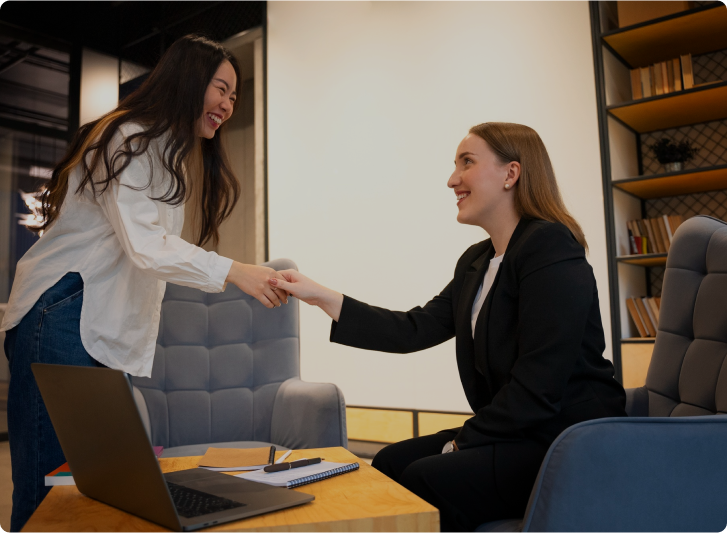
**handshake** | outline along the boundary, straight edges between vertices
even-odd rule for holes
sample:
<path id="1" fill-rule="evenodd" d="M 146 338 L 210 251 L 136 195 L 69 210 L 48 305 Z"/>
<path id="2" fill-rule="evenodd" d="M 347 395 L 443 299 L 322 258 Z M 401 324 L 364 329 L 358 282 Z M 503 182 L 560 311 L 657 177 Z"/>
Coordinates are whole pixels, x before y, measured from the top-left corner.
<path id="1" fill-rule="evenodd" d="M 235 261 L 232 266 L 225 281 L 235 284 L 244 292 L 252 296 L 269 308 L 278 307 L 282 304 L 287 304 L 289 295 L 295 297 L 308 304 L 318 306 L 334 320 L 338 321 L 343 301 L 343 295 L 319 284 L 308 278 L 296 270 L 276 271 L 268 267 L 240 263 Z"/>

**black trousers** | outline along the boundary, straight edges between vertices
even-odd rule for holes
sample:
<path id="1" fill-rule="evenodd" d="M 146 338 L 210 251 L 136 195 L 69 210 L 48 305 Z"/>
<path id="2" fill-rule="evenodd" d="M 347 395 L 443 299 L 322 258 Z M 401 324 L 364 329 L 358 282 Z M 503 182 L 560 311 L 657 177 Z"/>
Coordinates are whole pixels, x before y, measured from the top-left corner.
<path id="1" fill-rule="evenodd" d="M 406 440 L 386 447 L 375 456 L 372 465 L 386 475 L 440 510 L 441 531 L 474 531 L 481 523 L 508 518 L 522 518 L 536 477 L 547 449 L 534 441 L 523 441 L 502 443 L 441 454 L 444 444 L 456 437 L 458 430 L 449 430 L 432 435 Z"/>

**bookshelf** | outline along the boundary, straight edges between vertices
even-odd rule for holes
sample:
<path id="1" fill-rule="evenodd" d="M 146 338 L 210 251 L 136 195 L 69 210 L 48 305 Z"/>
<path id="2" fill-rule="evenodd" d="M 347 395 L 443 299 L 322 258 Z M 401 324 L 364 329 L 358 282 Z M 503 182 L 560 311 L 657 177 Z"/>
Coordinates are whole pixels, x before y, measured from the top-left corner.
<path id="1" fill-rule="evenodd" d="M 716 190 L 727 189 L 727 165 L 722 165 L 709 168 L 693 169 L 685 171 L 641 176 L 620 180 L 612 183 L 613 187 L 620 189 L 640 199 L 650 199 L 688 194 L 696 192 L 703 192 Z"/>
<path id="2" fill-rule="evenodd" d="M 603 42 L 628 63 L 632 65 L 646 65 L 678 56 L 686 50 L 695 55 L 727 48 L 727 34 L 724 30 L 727 25 L 727 12 L 723 10 L 714 10 L 712 5 L 704 5 L 688 12 L 683 12 L 627 27 L 604 32 L 602 36 Z"/>
<path id="3" fill-rule="evenodd" d="M 667 253 L 651 253 L 653 254 L 629 255 L 616 257 L 617 261 L 628 264 L 646 267 L 664 266 L 666 263 Z"/>
<path id="4" fill-rule="evenodd" d="M 618 28 L 619 2 L 590 2 L 607 238 L 613 355 L 617 376 L 627 388 L 643 386 L 654 343 L 654 337 L 642 337 L 630 317 L 626 302 L 629 297 L 660 297 L 667 252 L 633 255 L 626 223 L 630 220 L 653 218 L 663 215 L 680 215 L 686 218 L 702 213 L 727 220 L 727 7 L 720 2 L 684 2 L 685 10 Z M 630 71 L 677 58 L 690 53 L 693 61 L 694 87 L 643 98 L 632 99 Z M 687 139 L 701 152 L 693 161 L 685 164 L 682 170 L 670 172 L 657 162 L 648 147 L 664 136 L 678 141 Z M 663 2 L 666 12 L 673 11 L 674 3 Z"/>
<path id="5" fill-rule="evenodd" d="M 632 130 L 641 133 L 713 120 L 727 118 L 727 83 L 719 83 L 654 97 L 646 98 L 620 105 L 612 106 L 606 108 L 610 115 L 616 118 Z"/>

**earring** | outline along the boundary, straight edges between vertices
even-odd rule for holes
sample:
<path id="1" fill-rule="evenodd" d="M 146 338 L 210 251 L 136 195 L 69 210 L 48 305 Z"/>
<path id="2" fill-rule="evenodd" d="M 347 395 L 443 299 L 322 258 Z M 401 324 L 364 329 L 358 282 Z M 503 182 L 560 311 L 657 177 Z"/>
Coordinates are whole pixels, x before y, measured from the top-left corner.
<path id="1" fill-rule="evenodd" d="M 510 188 L 510 184 L 505 184 L 505 188 L 508 189 Z"/>

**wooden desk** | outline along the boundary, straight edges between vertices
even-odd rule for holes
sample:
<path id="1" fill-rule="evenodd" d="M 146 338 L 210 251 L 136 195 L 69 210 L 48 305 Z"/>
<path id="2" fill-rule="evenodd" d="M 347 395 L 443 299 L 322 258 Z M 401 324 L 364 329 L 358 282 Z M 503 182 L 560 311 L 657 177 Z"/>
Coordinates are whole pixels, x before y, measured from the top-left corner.
<path id="1" fill-rule="evenodd" d="M 314 495 L 316 499 L 309 504 L 216 526 L 208 531 L 439 531 L 439 511 L 391 480 L 343 448 L 332 448 L 294 451 L 288 460 L 319 456 L 334 462 L 360 462 L 359 470 L 293 489 Z M 163 527 L 86 497 L 73 486 L 55 486 L 24 527 L 24 531 L 167 531 Z M 196 467 L 199 457 L 159 459 L 162 471 L 169 472 Z"/>

